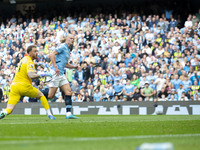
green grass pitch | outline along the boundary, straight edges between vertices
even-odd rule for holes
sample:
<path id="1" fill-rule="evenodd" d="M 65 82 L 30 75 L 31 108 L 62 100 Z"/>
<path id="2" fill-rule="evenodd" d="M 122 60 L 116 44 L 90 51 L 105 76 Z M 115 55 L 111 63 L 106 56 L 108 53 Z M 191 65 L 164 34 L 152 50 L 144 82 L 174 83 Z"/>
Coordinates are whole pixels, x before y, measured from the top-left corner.
<path id="1" fill-rule="evenodd" d="M 136 115 L 124 116 L 108 116 L 86 115 L 81 115 L 79 120 L 66 120 L 64 116 L 56 116 L 56 120 L 48 120 L 47 116 L 31 115 L 32 116 L 18 115 L 10 115 L 0 121 L 0 149 L 3 150 L 70 150 L 133 150 L 138 146 L 145 142 L 151 143 L 164 142 L 172 142 L 175 150 L 200 150 L 200 116 L 173 116 L 159 115 L 155 116 L 151 115 L 141 116 Z"/>

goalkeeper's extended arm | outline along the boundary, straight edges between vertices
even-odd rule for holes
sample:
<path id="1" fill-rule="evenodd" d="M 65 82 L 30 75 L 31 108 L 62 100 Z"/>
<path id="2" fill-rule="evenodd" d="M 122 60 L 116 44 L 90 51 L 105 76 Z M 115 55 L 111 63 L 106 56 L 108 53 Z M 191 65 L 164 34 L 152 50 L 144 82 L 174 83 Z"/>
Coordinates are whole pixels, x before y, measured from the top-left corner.
<path id="1" fill-rule="evenodd" d="M 34 72 L 28 72 L 28 74 L 29 78 L 34 79 L 35 79 L 42 77 L 38 74 Z"/>
<path id="2" fill-rule="evenodd" d="M 51 73 L 47 72 L 45 73 L 38 74 L 41 76 L 39 77 L 46 77 L 47 76 L 52 77 Z"/>
<path id="3" fill-rule="evenodd" d="M 40 78 L 42 77 L 51 76 L 49 77 L 53 76 L 49 73 L 44 73 L 38 74 L 34 72 L 28 72 L 28 76 L 32 79 Z"/>

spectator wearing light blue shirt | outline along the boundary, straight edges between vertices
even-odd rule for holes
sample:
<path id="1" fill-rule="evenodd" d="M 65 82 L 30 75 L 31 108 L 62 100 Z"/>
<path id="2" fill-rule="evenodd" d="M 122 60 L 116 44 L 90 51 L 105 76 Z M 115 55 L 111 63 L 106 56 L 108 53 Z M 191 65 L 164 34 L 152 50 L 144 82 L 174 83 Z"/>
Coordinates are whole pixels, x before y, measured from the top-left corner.
<path id="1" fill-rule="evenodd" d="M 154 80 L 152 78 L 150 81 L 149 87 L 153 89 L 154 90 L 156 90 L 156 85 L 154 84 Z"/>
<path id="2" fill-rule="evenodd" d="M 127 98 L 127 101 L 131 101 L 131 99 L 133 96 L 134 89 L 134 85 L 132 85 L 131 86 L 130 81 L 131 80 L 127 79 L 126 84 L 124 87 L 124 96 L 128 97 Z"/>
<path id="3" fill-rule="evenodd" d="M 117 81 L 118 79 L 120 81 L 122 77 L 117 73 L 113 76 L 114 85 L 115 83 L 116 85 Z"/>
<path id="4" fill-rule="evenodd" d="M 174 76 L 172 73 L 170 77 L 170 81 L 174 86 L 174 80 L 175 82 Z"/>
<path id="5" fill-rule="evenodd" d="M 141 81 L 145 78 L 146 79 L 145 73 L 143 73 L 142 76 L 140 76 L 139 80 Z"/>
<path id="6" fill-rule="evenodd" d="M 177 101 L 177 98 L 176 100 L 175 95 L 171 94 L 170 94 L 168 99 L 170 100 L 168 101 Z"/>
<path id="7" fill-rule="evenodd" d="M 79 54 L 77 49 L 74 49 L 74 51 L 72 51 L 71 56 L 72 60 L 74 60 L 78 58 L 80 58 L 80 54 Z"/>
<path id="8" fill-rule="evenodd" d="M 188 42 L 192 41 L 192 36 L 191 38 L 189 33 L 186 33 L 186 36 L 185 41 L 187 42 L 190 41 Z"/>
<path id="9" fill-rule="evenodd" d="M 187 61 L 185 67 L 184 65 L 184 70 L 188 73 L 190 70 L 190 63 L 191 62 Z"/>
<path id="10" fill-rule="evenodd" d="M 87 23 L 86 18 L 83 18 L 83 22 L 82 20 L 81 25 L 82 28 L 85 27 L 86 23 Z"/>
<path id="11" fill-rule="evenodd" d="M 94 57 L 95 61 L 95 64 L 98 63 L 98 62 L 100 59 L 101 61 L 100 54 L 98 51 L 97 53 Z"/>
<path id="12" fill-rule="evenodd" d="M 196 74 L 198 73 L 195 71 L 194 70 L 194 74 L 190 77 L 191 82 L 192 80 L 192 85 L 194 85 L 194 81 L 197 81 L 197 85 L 200 85 L 200 76 Z"/>
<path id="13" fill-rule="evenodd" d="M 112 84 L 108 84 L 104 85 L 106 86 L 106 93 L 109 97 L 108 101 L 112 101 L 114 96 L 114 90 L 112 86 Z"/>
<path id="14" fill-rule="evenodd" d="M 128 67 L 128 63 L 131 63 L 132 61 L 132 57 L 131 59 L 130 54 L 127 54 L 127 57 L 124 62 L 126 66 L 127 67 Z"/>
<path id="15" fill-rule="evenodd" d="M 177 88 L 178 100 L 180 100 L 183 92 L 185 92 L 185 90 L 183 88 L 183 84 L 181 82 L 180 85 L 178 89 Z"/>
<path id="16" fill-rule="evenodd" d="M 185 90 L 186 92 L 187 93 L 190 89 L 192 85 L 191 79 L 190 81 L 188 76 L 184 78 L 186 79 L 182 82 Z"/>
<path id="17" fill-rule="evenodd" d="M 177 101 L 178 99 L 178 94 L 177 96 L 176 91 L 177 90 L 173 89 L 171 90 L 171 94 L 168 95 L 168 98 L 171 102 L 171 97 L 172 99 L 171 95 L 173 95 L 174 98 L 173 101 Z"/>
<path id="18" fill-rule="evenodd" d="M 146 78 L 147 81 L 151 82 L 151 80 L 155 81 L 155 78 L 151 69 L 149 72 L 149 74 Z"/>
<path id="19" fill-rule="evenodd" d="M 177 90 L 182 82 L 179 78 L 178 75 L 175 75 L 175 80 L 173 82 L 171 81 L 175 88 Z"/>
<path id="20" fill-rule="evenodd" d="M 106 74 L 106 83 L 113 84 L 113 78 L 107 71 Z"/>
<path id="21" fill-rule="evenodd" d="M 119 79 L 118 81 L 117 79 L 116 84 L 113 85 L 113 88 L 115 92 L 114 93 L 115 98 L 117 95 L 118 98 L 124 95 L 123 94 L 124 89 L 122 88 L 124 88 L 122 84 L 119 84 Z"/>
<path id="22" fill-rule="evenodd" d="M 100 91 L 99 93 L 98 87 L 95 91 L 94 95 L 93 93 L 93 98 L 95 102 L 98 102 L 102 100 L 102 95 Z"/>
<path id="23" fill-rule="evenodd" d="M 111 61 L 113 65 L 114 64 L 117 65 L 117 61 L 115 57 L 114 58 L 114 54 L 112 58 L 111 56 L 108 60 L 109 64 Z"/>
<path id="24" fill-rule="evenodd" d="M 128 78 L 126 81 L 126 85 L 124 87 L 124 94 L 127 95 L 132 92 L 134 91 L 135 86 L 130 84 L 131 82 Z"/>
<path id="25" fill-rule="evenodd" d="M 200 93 L 196 92 L 195 92 L 194 96 L 194 100 L 197 101 L 199 101 L 200 99 Z"/>

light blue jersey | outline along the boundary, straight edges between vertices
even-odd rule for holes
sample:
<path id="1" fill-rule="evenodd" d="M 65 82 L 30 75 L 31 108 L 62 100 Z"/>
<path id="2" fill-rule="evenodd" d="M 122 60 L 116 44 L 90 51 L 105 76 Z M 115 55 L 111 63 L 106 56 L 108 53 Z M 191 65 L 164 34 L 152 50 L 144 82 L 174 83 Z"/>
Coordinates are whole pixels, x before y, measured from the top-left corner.
<path id="1" fill-rule="evenodd" d="M 60 75 L 63 75 L 64 73 L 64 69 L 66 65 L 67 64 L 70 57 L 70 52 L 68 47 L 66 43 L 64 43 L 60 45 L 56 50 L 58 54 L 56 55 L 55 56 L 55 61 L 58 68 L 60 72 Z M 52 69 L 55 71 L 55 68 L 52 63 L 51 68 Z"/>
<path id="2" fill-rule="evenodd" d="M 125 85 L 124 90 L 125 88 L 126 93 L 129 94 L 129 93 L 134 91 L 134 85 Z"/>

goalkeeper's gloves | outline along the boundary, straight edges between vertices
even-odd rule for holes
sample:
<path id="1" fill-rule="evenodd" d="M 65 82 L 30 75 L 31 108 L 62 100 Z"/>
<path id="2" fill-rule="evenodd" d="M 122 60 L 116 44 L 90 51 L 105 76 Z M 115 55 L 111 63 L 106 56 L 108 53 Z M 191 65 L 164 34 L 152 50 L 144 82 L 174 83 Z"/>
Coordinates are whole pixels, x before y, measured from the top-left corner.
<path id="1" fill-rule="evenodd" d="M 41 72 L 40 77 L 48 77 L 46 76 L 52 77 L 51 73 L 42 73 Z"/>

